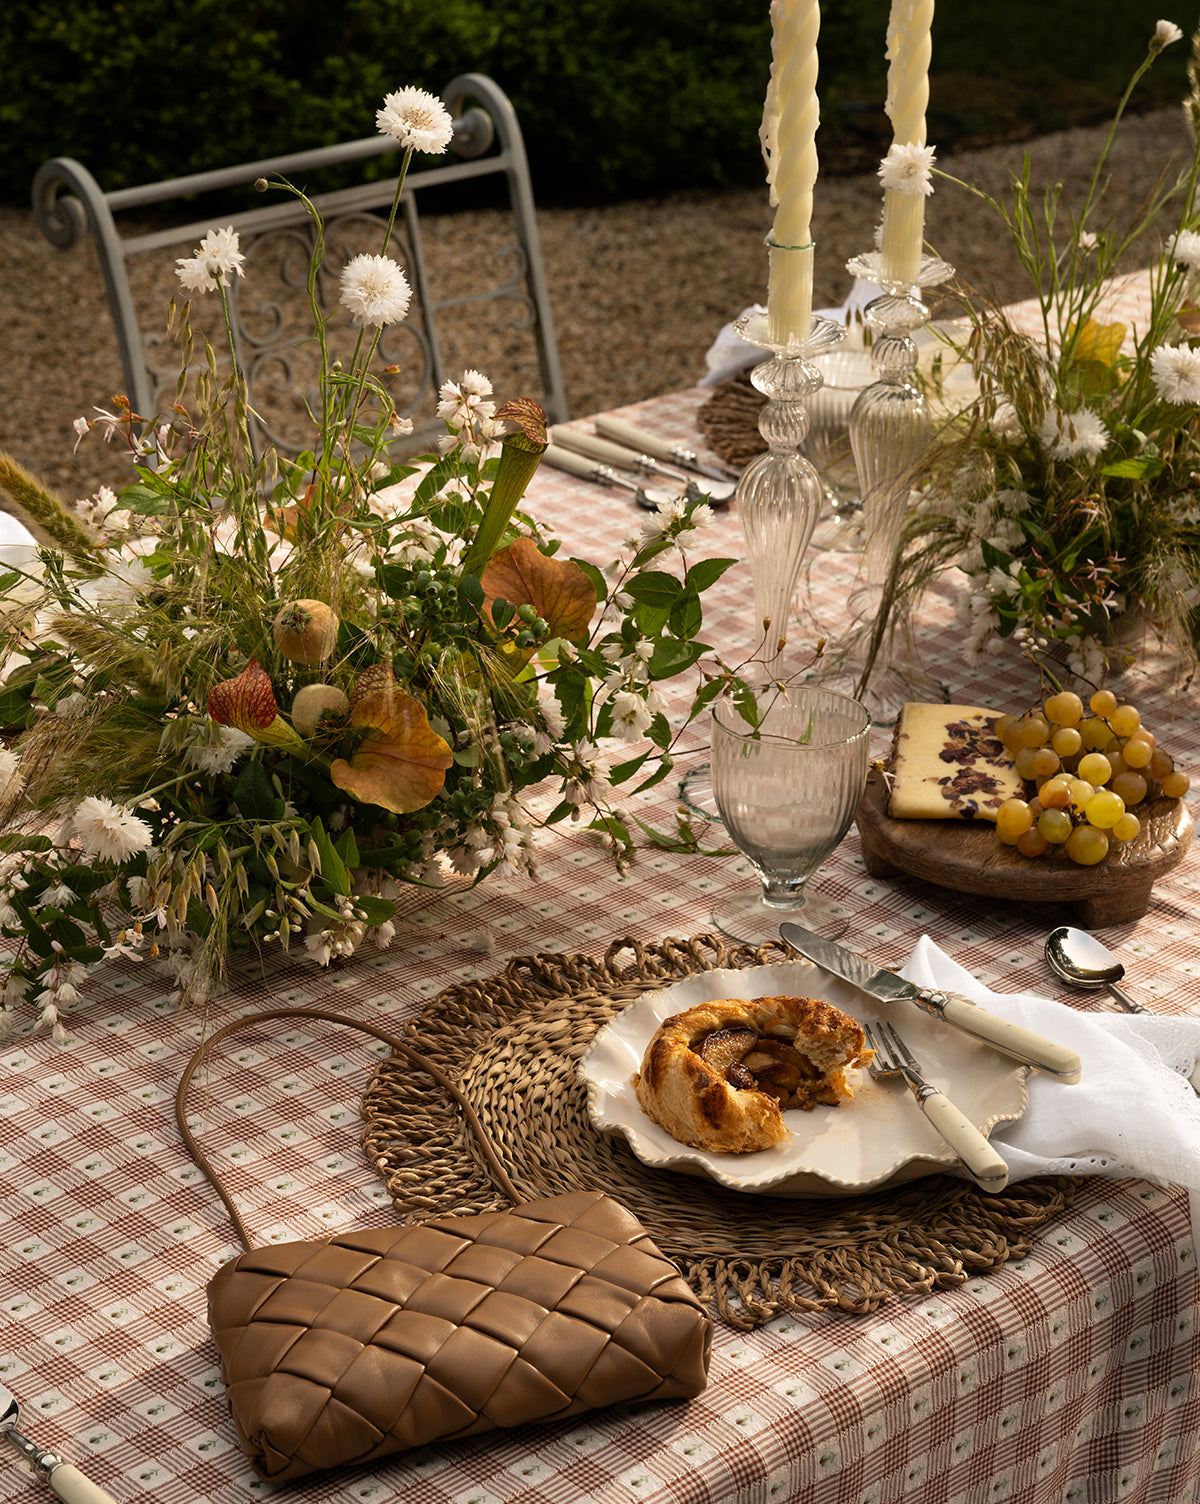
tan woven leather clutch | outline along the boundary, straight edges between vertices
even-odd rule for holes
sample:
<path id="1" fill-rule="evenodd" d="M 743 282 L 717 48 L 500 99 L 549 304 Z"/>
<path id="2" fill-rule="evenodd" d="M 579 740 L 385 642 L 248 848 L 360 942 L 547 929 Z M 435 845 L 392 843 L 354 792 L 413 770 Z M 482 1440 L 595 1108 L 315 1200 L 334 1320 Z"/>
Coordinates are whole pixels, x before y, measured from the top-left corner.
<path id="1" fill-rule="evenodd" d="M 629 1210 L 596 1190 L 521 1203 L 467 1101 L 453 1082 L 403 1042 L 354 1020 L 312 1009 L 278 1009 L 241 1019 L 214 1034 L 189 1062 L 177 1094 L 177 1116 L 184 1142 L 225 1203 L 247 1251 L 220 1269 L 209 1284 L 209 1313 L 238 1440 L 259 1476 L 277 1482 L 335 1466 L 369 1463 L 413 1447 L 499 1428 L 562 1419 L 617 1402 L 689 1398 L 706 1387 L 713 1324 L 698 1299 Z M 296 1015 L 347 1024 L 385 1041 L 434 1076 L 457 1100 L 514 1209 L 357 1232 L 255 1249 L 225 1189 L 191 1134 L 185 1117 L 188 1085 L 201 1059 L 224 1037 L 267 1021 Z"/>

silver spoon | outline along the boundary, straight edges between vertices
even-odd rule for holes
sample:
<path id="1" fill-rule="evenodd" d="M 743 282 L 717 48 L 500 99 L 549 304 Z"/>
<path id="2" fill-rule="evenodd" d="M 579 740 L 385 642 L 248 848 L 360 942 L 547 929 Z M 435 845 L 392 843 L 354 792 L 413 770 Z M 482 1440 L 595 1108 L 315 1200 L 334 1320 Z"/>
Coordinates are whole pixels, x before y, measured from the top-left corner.
<path id="1" fill-rule="evenodd" d="M 1106 988 L 1128 1012 L 1153 1015 L 1155 1011 L 1135 1001 L 1117 984 L 1124 976 L 1126 970 L 1109 949 L 1092 934 L 1079 928 L 1064 926 L 1052 930 L 1045 942 L 1045 957 L 1052 971 L 1069 985 L 1088 990 Z M 1192 1088 L 1200 1095 L 1200 1061 L 1190 1076 Z"/>
<path id="2" fill-rule="evenodd" d="M 1107 989 L 1126 1011 L 1143 1014 L 1153 1014 L 1152 1010 L 1134 1000 L 1117 983 L 1125 976 L 1125 968 L 1108 948 L 1087 930 L 1062 925 L 1051 932 L 1045 941 L 1045 957 L 1052 971 L 1070 985 L 1087 990 Z"/>

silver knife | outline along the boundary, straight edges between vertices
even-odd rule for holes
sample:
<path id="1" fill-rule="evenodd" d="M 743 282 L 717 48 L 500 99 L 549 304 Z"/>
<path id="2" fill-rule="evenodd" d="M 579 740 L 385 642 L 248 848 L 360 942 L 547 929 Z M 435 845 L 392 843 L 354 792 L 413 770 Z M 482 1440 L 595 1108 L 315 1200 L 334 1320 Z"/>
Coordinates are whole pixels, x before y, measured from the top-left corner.
<path id="1" fill-rule="evenodd" d="M 673 443 L 621 420 L 598 414 L 593 421 L 598 432 L 609 438 L 662 460 L 677 464 L 716 480 L 728 480 L 730 474 L 717 466 L 699 461 L 695 452 L 682 443 Z"/>
<path id="2" fill-rule="evenodd" d="M 733 499 L 737 484 L 725 477 L 720 484 L 707 487 L 698 487 L 694 479 L 662 464 L 649 452 L 630 448 L 599 435 L 555 424 L 549 431 L 552 444 L 591 458 L 598 463 L 682 485 L 687 488 L 687 499 L 692 499 L 693 488 L 707 496 L 712 504 L 720 505 Z"/>
<path id="3" fill-rule="evenodd" d="M 884 1002 L 908 1001 L 1036 1070 L 1068 1085 L 1080 1080 L 1081 1062 L 1077 1053 L 975 1005 L 963 995 L 938 989 L 919 987 L 850 950 L 820 936 L 788 920 L 780 925 L 780 934 L 795 950 L 871 997 Z"/>

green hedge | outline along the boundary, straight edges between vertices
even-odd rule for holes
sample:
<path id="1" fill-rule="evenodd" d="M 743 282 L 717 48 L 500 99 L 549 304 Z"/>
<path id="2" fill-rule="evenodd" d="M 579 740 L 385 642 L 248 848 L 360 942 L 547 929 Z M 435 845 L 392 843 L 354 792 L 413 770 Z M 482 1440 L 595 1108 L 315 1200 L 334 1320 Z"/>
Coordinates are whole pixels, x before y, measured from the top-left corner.
<path id="1" fill-rule="evenodd" d="M 770 59 L 768 0 L 482 0 L 245 0 L 11 0 L 0 11 L 0 196 L 21 204 L 38 163 L 52 155 L 76 156 L 109 189 L 372 134 L 375 110 L 385 93 L 410 82 L 437 91 L 461 71 L 489 72 L 513 98 L 526 136 L 540 202 L 763 179 L 757 134 Z M 1111 107 L 1143 50 L 1164 0 L 954 0 L 937 8 L 929 133 L 939 145 L 1033 133 L 1100 116 Z M 884 35 L 890 0 L 825 0 L 820 43 L 825 168 L 867 165 L 886 144 Z M 1176 44 L 1153 73 L 1142 103 L 1173 101 L 1181 93 L 1186 44 Z M 1195 15 L 1176 14 L 1177 23 L 1190 31 Z M 859 142 L 859 157 L 838 150 Z"/>

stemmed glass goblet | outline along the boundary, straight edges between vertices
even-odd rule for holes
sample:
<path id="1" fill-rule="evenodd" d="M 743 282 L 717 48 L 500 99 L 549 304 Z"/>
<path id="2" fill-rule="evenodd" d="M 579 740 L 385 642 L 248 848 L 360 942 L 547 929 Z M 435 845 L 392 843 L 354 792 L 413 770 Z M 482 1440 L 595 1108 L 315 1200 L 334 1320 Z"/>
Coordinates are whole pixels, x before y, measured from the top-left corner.
<path id="1" fill-rule="evenodd" d="M 841 693 L 801 684 L 777 691 L 767 702 L 756 727 L 748 724 L 733 701 L 719 701 L 712 714 L 711 771 L 713 794 L 727 833 L 761 878 L 761 891 L 736 895 L 715 905 L 711 920 L 726 936 L 757 945 L 778 937 L 779 921 L 791 918 L 830 937 L 842 933 L 847 923 L 845 911 L 831 899 L 807 890 L 809 878 L 848 832 L 865 786 L 869 760 L 870 717 L 864 706 Z"/>

